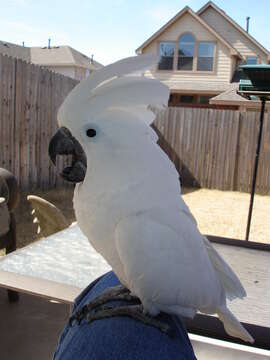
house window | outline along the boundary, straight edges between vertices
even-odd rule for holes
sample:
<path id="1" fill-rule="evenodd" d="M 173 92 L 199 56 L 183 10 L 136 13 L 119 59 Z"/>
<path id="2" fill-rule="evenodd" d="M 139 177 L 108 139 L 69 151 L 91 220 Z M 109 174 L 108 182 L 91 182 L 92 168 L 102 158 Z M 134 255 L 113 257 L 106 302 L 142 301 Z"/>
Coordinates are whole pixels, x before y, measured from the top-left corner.
<path id="1" fill-rule="evenodd" d="M 178 70 L 191 70 L 193 69 L 193 65 L 194 51 L 195 43 L 194 38 L 192 34 L 185 34 L 180 37 L 179 41 L 178 52 Z"/>
<path id="2" fill-rule="evenodd" d="M 195 96 L 189 95 L 181 95 L 180 98 L 180 103 L 182 103 L 189 104 L 194 103 L 195 98 L 193 97 Z"/>
<path id="3" fill-rule="evenodd" d="M 246 64 L 249 65 L 256 65 L 257 63 L 257 56 L 247 56 L 246 59 Z"/>
<path id="4" fill-rule="evenodd" d="M 198 45 L 198 51 L 197 70 L 200 71 L 213 71 L 214 57 L 214 43 L 212 42 L 199 42 Z"/>
<path id="5" fill-rule="evenodd" d="M 197 103 L 200 104 L 209 104 L 209 100 L 214 96 L 212 95 L 199 95 L 197 99 Z"/>
<path id="6" fill-rule="evenodd" d="M 159 53 L 160 55 L 160 59 L 158 67 L 159 70 L 173 70 L 174 50 L 174 43 L 172 42 L 161 42 L 160 45 Z"/>
<path id="7" fill-rule="evenodd" d="M 211 107 L 213 106 L 209 104 L 209 100 L 213 97 L 217 95 L 217 94 L 213 95 L 207 94 L 188 94 L 172 93 L 171 92 L 170 97 L 168 104 L 170 106 L 174 106 L 178 107 L 179 106 L 185 107 L 206 108 Z"/>

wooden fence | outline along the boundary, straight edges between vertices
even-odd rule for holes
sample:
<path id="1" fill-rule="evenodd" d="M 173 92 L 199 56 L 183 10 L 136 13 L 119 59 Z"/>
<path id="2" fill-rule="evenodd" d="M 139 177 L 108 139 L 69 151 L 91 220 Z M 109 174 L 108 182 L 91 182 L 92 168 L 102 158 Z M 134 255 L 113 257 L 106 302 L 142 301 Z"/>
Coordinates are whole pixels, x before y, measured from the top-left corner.
<path id="1" fill-rule="evenodd" d="M 20 60 L 0 55 L 0 167 L 4 167 L 14 173 L 22 189 L 49 188 L 62 184 L 62 180 L 57 174 L 57 170 L 50 162 L 48 154 L 48 144 L 57 127 L 56 117 L 58 108 L 72 88 L 76 85 L 77 81 L 34 65 L 26 63 Z M 259 112 L 242 113 L 234 110 L 225 110 L 194 108 L 171 108 L 158 117 L 155 124 L 160 136 L 160 144 L 175 164 L 184 185 L 197 186 L 226 190 L 250 191 L 257 137 L 259 125 Z M 262 142 L 262 148 L 259 165 L 256 191 L 263 194 L 270 193 L 270 115 L 266 114 Z M 58 167 L 63 169 L 63 160 L 59 160 Z"/>
<path id="2" fill-rule="evenodd" d="M 27 189 L 40 188 L 44 189 L 58 185 L 62 183 L 61 179 L 57 174 L 56 170 L 50 162 L 48 154 L 48 146 L 50 138 L 57 128 L 56 115 L 59 107 L 67 95 L 77 83 L 77 81 L 26 62 L 0 54 L 0 166 L 10 170 L 16 177 L 22 189 Z M 63 168 L 63 160 L 60 160 L 58 166 Z"/>
<path id="3" fill-rule="evenodd" d="M 160 138 L 159 144 L 173 161 L 180 174 L 181 181 L 184 185 L 225 190 L 236 190 L 246 192 L 250 192 L 259 126 L 259 112 L 241 112 L 233 110 L 204 109 L 192 108 L 175 108 L 171 107 L 163 114 L 158 116 L 155 122 Z M 261 151 L 257 178 L 256 193 L 270 194 L 270 117 L 266 112 L 265 117 Z"/>

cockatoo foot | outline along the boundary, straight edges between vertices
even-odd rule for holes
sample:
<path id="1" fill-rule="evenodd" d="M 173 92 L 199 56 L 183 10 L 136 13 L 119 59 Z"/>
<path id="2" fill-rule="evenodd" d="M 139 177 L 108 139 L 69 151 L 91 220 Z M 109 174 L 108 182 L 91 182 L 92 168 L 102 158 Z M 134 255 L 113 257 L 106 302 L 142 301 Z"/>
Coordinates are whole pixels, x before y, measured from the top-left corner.
<path id="1" fill-rule="evenodd" d="M 73 321 L 77 321 L 79 325 L 86 315 L 92 312 L 97 312 L 99 308 L 108 302 L 113 301 L 127 301 L 135 304 L 141 303 L 138 297 L 131 295 L 129 289 L 128 289 L 121 285 L 111 287 L 107 289 L 99 296 L 87 304 L 86 303 L 83 307 L 70 317 L 69 321 L 69 325 L 72 327 Z"/>
<path id="2" fill-rule="evenodd" d="M 80 324 L 84 318 L 87 323 L 107 318 L 121 316 L 130 317 L 145 324 L 156 328 L 167 335 L 172 336 L 171 327 L 166 323 L 160 321 L 144 312 L 143 306 L 138 297 L 131 295 L 129 290 L 121 285 L 109 288 L 102 294 L 89 303 L 84 305 L 84 306 L 69 318 L 69 325 L 72 326 L 74 321 Z M 105 304 L 112 301 L 125 301 L 131 303 L 130 305 L 121 305 L 113 307 Z"/>
<path id="3" fill-rule="evenodd" d="M 86 323 L 90 323 L 94 321 L 112 317 L 124 316 L 125 317 L 130 317 L 146 325 L 154 327 L 171 337 L 171 330 L 170 326 L 166 323 L 160 321 L 151 316 L 144 313 L 142 304 L 139 305 L 126 305 L 114 307 L 106 306 L 102 307 L 100 310 L 89 313 L 86 316 Z"/>

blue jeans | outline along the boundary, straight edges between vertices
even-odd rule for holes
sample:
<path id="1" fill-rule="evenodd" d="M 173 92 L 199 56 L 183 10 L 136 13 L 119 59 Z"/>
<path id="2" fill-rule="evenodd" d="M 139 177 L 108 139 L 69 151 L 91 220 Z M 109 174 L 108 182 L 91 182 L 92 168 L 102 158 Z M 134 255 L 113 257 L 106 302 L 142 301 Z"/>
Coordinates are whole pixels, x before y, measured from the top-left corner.
<path id="1" fill-rule="evenodd" d="M 54 360 L 129 360 L 157 360 L 161 359 L 168 360 L 196 360 L 192 347 L 183 323 L 178 318 L 163 314 L 159 316 L 160 320 L 165 321 L 170 324 L 174 331 L 174 336 L 171 338 L 166 335 L 155 328 L 144 324 L 130 318 L 122 317 L 109 318 L 101 320 L 88 324 L 83 320 L 79 326 L 75 321 L 72 327 L 66 326 L 63 331 L 61 336 L 54 356 Z M 79 295 L 74 304 L 73 313 L 87 303 L 99 295 L 107 288 L 113 286 L 118 285 L 119 281 L 113 273 L 109 272 L 91 284 Z M 113 302 L 109 304 L 114 306 L 120 302 Z"/>

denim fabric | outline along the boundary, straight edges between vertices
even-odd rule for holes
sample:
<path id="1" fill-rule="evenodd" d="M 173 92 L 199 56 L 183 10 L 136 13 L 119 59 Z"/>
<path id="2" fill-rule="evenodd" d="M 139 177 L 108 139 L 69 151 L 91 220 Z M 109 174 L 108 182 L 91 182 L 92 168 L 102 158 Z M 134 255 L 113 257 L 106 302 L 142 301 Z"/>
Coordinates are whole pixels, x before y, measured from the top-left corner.
<path id="1" fill-rule="evenodd" d="M 174 331 L 174 336 L 171 338 L 154 328 L 127 317 L 119 317 L 100 320 L 87 324 L 84 320 L 80 325 L 74 324 L 71 329 L 67 324 L 60 338 L 58 346 L 54 356 L 54 360 L 132 360 L 157 360 L 161 359 L 168 360 L 195 360 L 196 358 L 186 331 L 181 321 L 177 318 L 164 314 L 158 317 L 171 325 Z M 119 282 L 114 273 L 109 272 L 88 286 L 79 296 L 76 300 L 74 305 L 73 312 L 77 310 L 100 294 L 108 287 L 118 285 Z M 113 302 L 109 304 L 115 306 L 118 302 Z"/>

